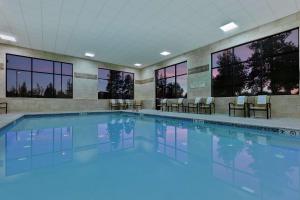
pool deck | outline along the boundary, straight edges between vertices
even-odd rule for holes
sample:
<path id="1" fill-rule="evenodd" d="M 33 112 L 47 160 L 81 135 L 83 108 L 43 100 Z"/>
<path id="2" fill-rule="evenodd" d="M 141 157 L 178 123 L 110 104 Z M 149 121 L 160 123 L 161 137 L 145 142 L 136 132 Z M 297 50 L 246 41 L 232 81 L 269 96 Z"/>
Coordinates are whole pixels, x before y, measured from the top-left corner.
<path id="1" fill-rule="evenodd" d="M 222 123 L 226 123 L 239 125 L 250 126 L 257 126 L 267 128 L 286 129 L 291 130 L 295 130 L 300 131 L 300 118 L 274 118 L 270 119 L 256 118 L 232 117 L 227 116 L 229 115 L 214 114 L 212 115 L 202 114 L 183 113 L 173 112 L 163 112 L 155 110 L 151 110 L 143 109 L 138 112 L 127 110 L 124 112 L 129 112 L 146 114 L 163 116 L 185 118 L 199 120 L 214 122 Z M 112 112 L 107 110 L 99 110 L 97 111 L 83 111 L 61 112 L 57 112 L 51 113 L 53 112 L 41 113 L 20 113 L 0 114 L 0 127 L 1 128 L 12 122 L 25 115 L 53 114 L 79 113 L 94 112 Z"/>

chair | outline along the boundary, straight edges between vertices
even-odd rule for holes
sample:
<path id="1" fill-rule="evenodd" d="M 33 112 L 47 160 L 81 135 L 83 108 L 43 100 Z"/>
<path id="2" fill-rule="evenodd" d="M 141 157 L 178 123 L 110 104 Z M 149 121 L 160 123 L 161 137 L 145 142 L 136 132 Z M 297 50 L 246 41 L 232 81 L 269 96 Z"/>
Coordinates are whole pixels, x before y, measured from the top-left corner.
<path id="1" fill-rule="evenodd" d="M 195 113 L 195 109 L 197 114 L 199 113 L 199 106 L 202 100 L 202 97 L 196 97 L 194 101 L 194 103 L 188 103 L 188 113 L 190 110 L 191 107 Z"/>
<path id="2" fill-rule="evenodd" d="M 208 109 L 210 115 L 211 113 L 212 115 L 212 110 L 214 114 L 215 112 L 215 110 L 214 97 L 207 97 L 205 103 L 201 103 L 199 107 L 200 109 L 204 110 L 204 114 Z"/>
<path id="3" fill-rule="evenodd" d="M 127 99 L 125 100 L 126 108 L 127 109 L 132 108 L 133 110 L 134 106 L 134 101 L 129 99 Z"/>
<path id="4" fill-rule="evenodd" d="M 133 106 L 133 108 L 137 110 L 142 109 L 142 107 L 143 105 L 141 100 L 135 100 Z"/>
<path id="5" fill-rule="evenodd" d="M 182 111 L 183 111 L 184 105 L 184 98 L 179 98 L 177 101 L 177 103 L 172 103 L 171 106 L 171 111 L 173 111 L 173 108 L 176 108 L 179 113 L 180 109 L 180 106 Z"/>
<path id="6" fill-rule="evenodd" d="M 8 108 L 7 104 L 8 106 L 7 102 L 0 102 L 0 109 L 4 109 L 6 114 L 7 114 L 7 109 L 8 111 L 7 106 Z"/>
<path id="7" fill-rule="evenodd" d="M 111 99 L 110 102 L 110 108 L 111 110 L 115 109 L 119 109 L 119 105 L 115 99 Z"/>
<path id="8" fill-rule="evenodd" d="M 118 99 L 119 108 L 122 109 L 126 109 L 126 104 L 123 99 Z"/>
<path id="9" fill-rule="evenodd" d="M 165 111 L 164 110 L 165 107 L 167 111 L 168 109 L 168 100 L 166 99 L 161 99 L 160 103 L 161 104 L 157 106 L 159 107 L 161 111 Z"/>
<path id="10" fill-rule="evenodd" d="M 229 116 L 231 116 L 231 110 L 235 111 L 234 112 L 234 116 L 235 116 L 235 112 L 236 110 L 240 110 L 244 112 L 244 117 L 246 117 L 247 113 L 247 109 L 248 105 L 247 98 L 246 96 L 239 96 L 237 97 L 236 97 L 234 102 L 230 103 L 229 103 L 228 107 L 229 105 Z"/>
<path id="11" fill-rule="evenodd" d="M 255 97 L 255 101 L 254 104 L 252 103 L 249 104 L 249 112 L 252 110 L 255 118 L 255 111 L 266 111 L 266 115 L 267 119 L 271 118 L 271 105 L 270 96 L 264 95 L 260 95 Z"/>

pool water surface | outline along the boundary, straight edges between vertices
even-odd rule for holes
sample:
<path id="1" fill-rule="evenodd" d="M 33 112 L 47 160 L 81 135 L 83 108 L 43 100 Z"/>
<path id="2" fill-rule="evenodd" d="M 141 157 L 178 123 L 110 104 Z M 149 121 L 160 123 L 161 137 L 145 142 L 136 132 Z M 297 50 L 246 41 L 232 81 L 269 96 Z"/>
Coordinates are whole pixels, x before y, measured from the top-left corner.
<path id="1" fill-rule="evenodd" d="M 279 136 L 267 131 L 262 130 L 204 123 L 194 123 L 194 121 L 125 113 L 100 113 L 83 115 L 75 114 L 63 115 L 31 116 L 25 117 L 0 131 L 0 195 L 3 200 L 95 200 L 101 199 L 110 200 L 170 200 L 203 200 L 300 200 L 300 139 L 296 137 Z"/>

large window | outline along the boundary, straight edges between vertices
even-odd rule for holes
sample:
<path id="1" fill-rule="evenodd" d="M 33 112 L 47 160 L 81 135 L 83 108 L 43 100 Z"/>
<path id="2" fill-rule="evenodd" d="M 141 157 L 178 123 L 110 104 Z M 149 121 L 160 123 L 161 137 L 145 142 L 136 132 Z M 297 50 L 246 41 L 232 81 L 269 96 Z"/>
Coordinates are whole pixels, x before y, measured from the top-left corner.
<path id="1" fill-rule="evenodd" d="M 98 70 L 98 99 L 134 99 L 134 75 L 133 73 L 118 71 L 100 68 Z"/>
<path id="2" fill-rule="evenodd" d="M 295 95 L 299 94 L 299 30 L 298 28 L 281 33 L 234 47 L 211 54 L 212 62 L 212 95 L 219 97 L 246 95 L 256 95 L 260 94 L 279 95 Z"/>
<path id="3" fill-rule="evenodd" d="M 6 54 L 6 97 L 35 97 L 54 98 L 52 97 L 61 98 L 73 98 L 73 64 L 34 58 L 15 55 L 10 54 Z"/>
<path id="4" fill-rule="evenodd" d="M 155 71 L 156 83 L 156 97 L 157 99 L 166 98 L 179 98 L 181 97 L 186 98 L 187 96 L 187 61 L 180 63 L 174 65 L 159 69 Z"/>

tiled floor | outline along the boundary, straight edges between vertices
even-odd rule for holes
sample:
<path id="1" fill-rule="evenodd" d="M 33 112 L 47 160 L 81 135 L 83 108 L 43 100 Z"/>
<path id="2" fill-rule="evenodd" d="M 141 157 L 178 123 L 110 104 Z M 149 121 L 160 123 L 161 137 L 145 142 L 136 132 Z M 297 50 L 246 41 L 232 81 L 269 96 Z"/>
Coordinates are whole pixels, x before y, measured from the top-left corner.
<path id="1" fill-rule="evenodd" d="M 215 122 L 222 122 L 242 125 L 266 127 L 267 128 L 291 129 L 296 130 L 300 130 L 300 118 L 274 118 L 267 120 L 268 119 L 256 118 L 231 117 L 227 115 L 215 114 L 211 115 L 199 114 L 184 113 L 172 112 L 164 112 L 153 110 L 148 110 L 144 109 L 139 111 L 139 113 L 157 115 L 163 116 L 178 117 L 203 120 Z M 17 119 L 23 116 L 25 113 L 19 113 L 17 114 L 11 114 L 3 115 L 5 114 L 0 115 L 0 128 Z M 29 114 L 50 114 L 48 113 L 26 113 Z M 71 112 L 61 112 L 64 113 L 78 113 L 75 111 Z M 95 112 L 108 112 L 107 111 L 100 111 L 92 111 Z M 128 112 L 134 112 L 133 110 Z M 89 110 L 85 112 L 90 112 Z"/>

